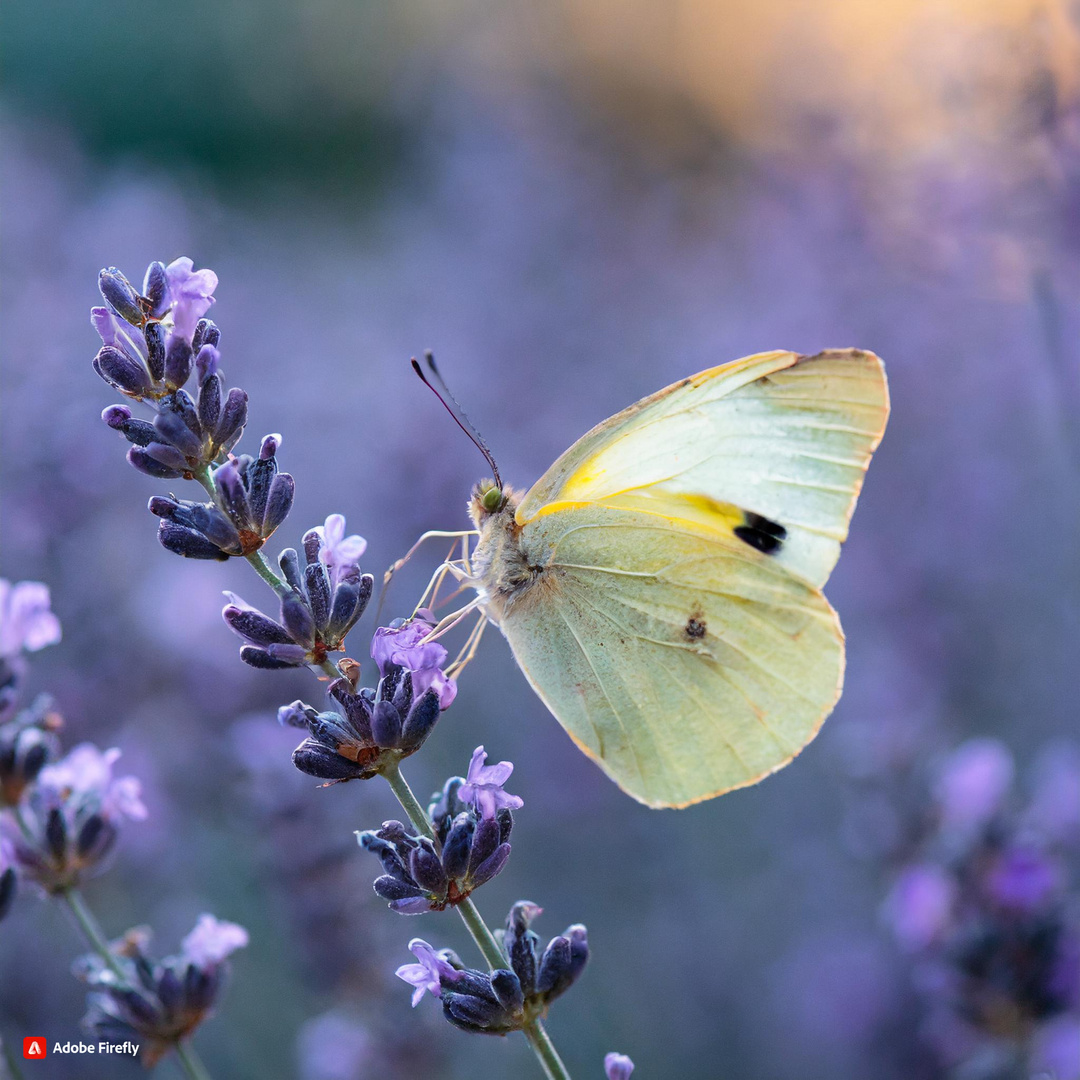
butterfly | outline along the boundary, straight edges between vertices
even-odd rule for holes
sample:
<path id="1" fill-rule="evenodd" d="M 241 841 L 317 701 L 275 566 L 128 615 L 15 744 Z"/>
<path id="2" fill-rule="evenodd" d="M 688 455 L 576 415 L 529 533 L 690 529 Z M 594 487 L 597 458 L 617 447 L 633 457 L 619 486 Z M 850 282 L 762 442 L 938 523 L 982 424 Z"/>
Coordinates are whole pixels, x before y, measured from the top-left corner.
<path id="1" fill-rule="evenodd" d="M 813 739 L 840 696 L 846 662 L 840 620 L 821 591 L 839 556 L 869 461 L 887 425 L 889 402 L 884 366 L 871 352 L 849 349 L 805 355 L 782 351 L 757 354 L 683 379 L 630 406 L 586 433 L 522 496 L 496 478 L 478 483 L 468 504 L 478 541 L 455 575 L 476 591 L 475 605 L 500 628 L 527 680 L 577 745 L 628 794 L 651 807 L 683 807 L 752 784 L 786 765 Z"/>

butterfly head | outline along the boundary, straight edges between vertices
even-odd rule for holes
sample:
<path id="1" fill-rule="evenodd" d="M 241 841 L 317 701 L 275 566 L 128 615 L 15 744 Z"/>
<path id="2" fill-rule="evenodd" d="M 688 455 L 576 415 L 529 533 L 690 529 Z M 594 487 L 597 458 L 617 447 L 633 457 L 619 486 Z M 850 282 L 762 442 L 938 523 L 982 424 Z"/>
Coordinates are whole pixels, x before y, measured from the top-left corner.
<path id="1" fill-rule="evenodd" d="M 512 517 L 520 500 L 519 494 L 508 488 L 502 487 L 496 480 L 488 478 L 479 482 L 474 486 L 469 503 L 469 513 L 477 529 L 482 530 L 484 525 L 492 518 L 498 516 L 508 516 Z"/>

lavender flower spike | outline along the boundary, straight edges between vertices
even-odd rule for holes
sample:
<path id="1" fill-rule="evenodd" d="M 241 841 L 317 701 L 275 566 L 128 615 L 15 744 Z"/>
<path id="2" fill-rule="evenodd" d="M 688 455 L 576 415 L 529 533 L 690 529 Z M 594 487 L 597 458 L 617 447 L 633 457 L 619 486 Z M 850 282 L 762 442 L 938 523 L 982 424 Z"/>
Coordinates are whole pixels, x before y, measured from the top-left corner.
<path id="1" fill-rule="evenodd" d="M 634 1069 L 634 1063 L 628 1056 L 613 1052 L 605 1054 L 604 1065 L 607 1080 L 628 1080 Z"/>
<path id="2" fill-rule="evenodd" d="M 218 284 L 217 274 L 207 269 L 194 271 L 192 259 L 181 257 L 173 261 L 165 270 L 168 286 L 173 302 L 173 332 L 190 342 L 197 324 L 215 301 L 213 293 Z"/>
<path id="3" fill-rule="evenodd" d="M 22 651 L 36 651 L 61 640 L 61 630 L 59 621 L 50 609 L 50 594 L 47 586 L 38 582 L 26 581 L 13 585 L 7 579 L 0 579 L 0 658 L 14 657 Z"/>
<path id="4" fill-rule="evenodd" d="M 420 963 L 403 965 L 396 970 L 396 976 L 414 987 L 411 1006 L 416 1007 L 422 999 L 425 991 L 429 991 L 436 997 L 441 997 L 441 984 L 443 979 L 454 982 L 461 978 L 461 973 L 436 952 L 430 944 L 419 938 L 410 940 L 408 948 L 418 959 Z"/>
<path id="5" fill-rule="evenodd" d="M 464 801 L 473 803 L 483 818 L 494 819 L 501 808 L 518 809 L 523 806 L 523 800 L 504 791 L 503 787 L 513 771 L 513 764 L 505 761 L 491 766 L 485 765 L 487 755 L 482 745 L 473 752 L 465 782 L 458 790 L 459 797 Z"/>
<path id="6" fill-rule="evenodd" d="M 323 542 L 319 555 L 320 560 L 330 573 L 332 587 L 336 588 L 343 575 L 351 568 L 358 567 L 359 562 L 367 547 L 367 540 L 357 534 L 345 536 L 346 520 L 342 514 L 332 514 L 326 518 L 324 525 L 315 527 L 314 531 Z"/>

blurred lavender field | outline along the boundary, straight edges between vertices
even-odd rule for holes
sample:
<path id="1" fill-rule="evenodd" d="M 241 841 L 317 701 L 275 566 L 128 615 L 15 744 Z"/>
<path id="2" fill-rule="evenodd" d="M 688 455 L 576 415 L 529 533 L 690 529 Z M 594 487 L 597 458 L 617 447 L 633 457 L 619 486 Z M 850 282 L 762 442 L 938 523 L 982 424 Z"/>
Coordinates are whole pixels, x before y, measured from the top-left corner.
<path id="1" fill-rule="evenodd" d="M 116 396 L 89 368 L 98 343 L 87 319 L 99 268 L 115 264 L 137 280 L 148 261 L 187 255 L 221 276 L 215 309 L 229 381 L 252 394 L 245 451 L 265 432 L 283 432 L 282 466 L 297 478 L 297 501 L 271 552 L 336 511 L 370 541 L 363 568 L 378 575 L 426 528 L 463 528 L 465 500 L 484 463 L 410 372 L 407 359 L 429 346 L 513 485 L 526 485 L 590 425 L 678 377 L 755 351 L 857 346 L 878 351 L 889 369 L 894 411 L 828 592 L 849 638 L 846 694 L 818 739 L 788 768 L 759 786 L 680 812 L 651 812 L 622 795 L 575 748 L 529 690 L 498 634 L 490 633 L 426 752 L 405 766 L 414 789 L 425 794 L 465 767 L 475 745 L 516 763 L 514 790 L 523 796 L 510 867 L 477 898 L 492 923 L 521 896 L 543 903 L 546 930 L 587 922 L 593 956 L 574 1003 L 553 1007 L 549 1029 L 578 1077 L 597 1076 L 606 1050 L 629 1052 L 641 1077 L 890 1080 L 950 1075 L 928 1048 L 910 960 L 884 923 L 905 816 L 946 752 L 971 735 L 995 737 L 1013 752 L 1021 786 L 1047 753 L 1063 760 L 1076 733 L 1080 501 L 1080 30 L 1056 4 L 860 5 L 833 0 L 810 22 L 800 6 L 690 3 L 665 16 L 648 4 L 563 3 L 541 16 L 526 5 L 390 12 L 328 1 L 311 5 L 197 4 L 166 39 L 146 41 L 141 7 L 62 4 L 61 26 L 32 8 L 8 13 L 3 108 L 2 574 L 49 583 L 65 640 L 35 661 L 31 688 L 53 692 L 68 720 L 68 737 L 122 748 L 126 770 L 141 776 L 150 819 L 127 829 L 115 870 L 86 891 L 110 934 L 149 921 L 169 948 L 208 909 L 251 931 L 219 1015 L 198 1037 L 215 1076 L 315 1080 L 534 1075 L 524 1041 L 466 1038 L 392 976 L 413 933 L 471 949 L 456 923 L 430 915 L 407 923 L 386 912 L 352 832 L 398 814 L 386 788 L 355 783 L 318 791 L 288 760 L 297 737 L 274 722 L 277 705 L 318 695 L 308 675 L 245 669 L 220 614 L 223 588 L 263 602 L 247 567 L 181 561 L 158 546 L 145 500 L 170 486 L 134 472 L 98 415 Z M 68 971 L 78 944 L 59 910 L 25 901 L 0 925 L 0 1033 L 77 1038 L 84 992 Z M 438 552 L 396 577 L 385 614 L 409 612 Z M 49 1077 L 138 1076 L 131 1063 L 53 1060 Z M 105 75 L 96 58 L 123 55 Z"/>

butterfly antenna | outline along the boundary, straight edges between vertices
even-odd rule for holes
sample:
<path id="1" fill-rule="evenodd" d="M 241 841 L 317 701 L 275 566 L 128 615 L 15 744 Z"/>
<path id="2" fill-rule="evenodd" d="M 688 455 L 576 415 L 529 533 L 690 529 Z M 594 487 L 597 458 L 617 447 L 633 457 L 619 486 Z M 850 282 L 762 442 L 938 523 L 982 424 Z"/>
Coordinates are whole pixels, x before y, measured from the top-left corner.
<path id="1" fill-rule="evenodd" d="M 413 369 L 420 379 L 437 397 L 457 424 L 477 447 L 485 458 L 492 471 L 496 486 L 501 491 L 503 487 L 498 467 L 488 446 L 458 402 L 452 395 L 436 365 L 432 351 L 426 351 L 424 357 L 427 368 L 427 372 L 414 357 L 411 362 Z"/>

